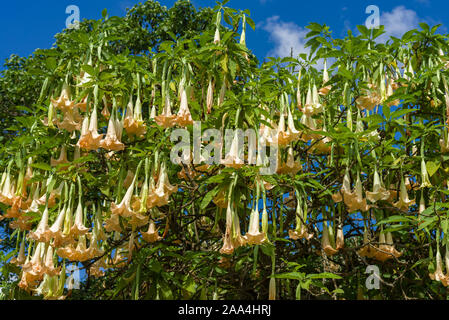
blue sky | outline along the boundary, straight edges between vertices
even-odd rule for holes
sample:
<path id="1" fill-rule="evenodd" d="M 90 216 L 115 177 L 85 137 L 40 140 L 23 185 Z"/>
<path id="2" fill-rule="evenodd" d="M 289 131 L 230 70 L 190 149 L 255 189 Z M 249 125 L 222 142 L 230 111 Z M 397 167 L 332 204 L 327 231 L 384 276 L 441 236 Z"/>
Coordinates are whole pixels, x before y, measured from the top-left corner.
<path id="1" fill-rule="evenodd" d="M 381 14 L 381 24 L 385 24 L 389 34 L 399 36 L 406 31 L 417 26 L 419 22 L 426 22 L 431 25 L 443 23 L 443 32 L 448 32 L 446 27 L 449 23 L 449 3 L 444 0 L 414 0 L 402 1 L 366 0 L 350 1 L 346 0 L 334 1 L 327 0 L 315 1 L 269 0 L 248 0 L 244 1 L 230 0 L 227 6 L 239 9 L 247 9 L 251 10 L 251 16 L 257 25 L 256 32 L 248 31 L 247 40 L 248 47 L 261 59 L 270 55 L 278 56 L 289 55 L 292 46 L 295 53 L 304 52 L 304 37 L 307 32 L 303 28 L 310 22 L 325 23 L 331 27 L 335 37 L 343 37 L 349 29 L 355 30 L 356 25 L 363 24 L 369 15 L 365 12 L 367 5 L 375 5 L 379 7 Z M 54 35 L 63 29 L 67 18 L 66 7 L 70 5 L 79 6 L 81 19 L 99 19 L 104 8 L 108 9 L 109 14 L 123 16 L 127 7 L 131 7 L 140 1 L 130 0 L 55 0 L 37 1 L 23 0 L 21 1 L 3 1 L 0 13 L 0 59 L 1 63 L 12 54 L 24 56 L 30 55 L 37 48 L 50 48 L 54 42 Z M 216 1 L 208 0 L 193 0 L 192 3 L 197 7 L 214 6 Z M 160 0 L 163 5 L 172 6 L 175 0 Z"/>

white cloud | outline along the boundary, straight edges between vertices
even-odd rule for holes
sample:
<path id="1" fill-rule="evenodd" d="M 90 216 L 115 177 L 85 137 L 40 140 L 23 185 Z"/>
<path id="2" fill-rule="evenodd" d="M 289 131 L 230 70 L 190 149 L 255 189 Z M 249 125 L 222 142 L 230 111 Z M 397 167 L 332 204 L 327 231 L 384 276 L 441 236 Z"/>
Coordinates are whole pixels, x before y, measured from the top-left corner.
<path id="1" fill-rule="evenodd" d="M 380 21 L 381 25 L 384 25 L 386 33 L 379 37 L 379 41 L 385 42 L 387 40 L 392 36 L 396 37 L 400 37 L 405 33 L 410 30 L 418 27 L 420 22 L 425 22 L 425 19 L 420 19 L 415 11 L 408 9 L 403 6 L 399 6 L 394 8 L 391 12 L 384 12 L 381 14 Z"/>
<path id="2" fill-rule="evenodd" d="M 270 34 L 270 40 L 276 45 L 267 55 L 273 56 L 286 57 L 291 55 L 291 51 L 293 48 L 293 56 L 296 57 L 301 53 L 310 53 L 309 49 L 304 47 L 306 42 L 305 37 L 308 31 L 292 22 L 285 22 L 280 20 L 279 16 L 274 16 L 267 19 L 265 22 L 261 24 L 262 28 Z"/>

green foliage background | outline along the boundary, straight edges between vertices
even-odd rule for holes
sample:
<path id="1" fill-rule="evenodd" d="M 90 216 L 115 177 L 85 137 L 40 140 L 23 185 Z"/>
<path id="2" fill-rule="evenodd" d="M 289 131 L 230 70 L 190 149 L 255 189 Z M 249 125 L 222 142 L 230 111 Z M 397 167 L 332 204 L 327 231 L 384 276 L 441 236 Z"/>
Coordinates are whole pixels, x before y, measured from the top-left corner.
<path id="1" fill-rule="evenodd" d="M 42 125 L 41 121 L 47 113 L 50 97 L 58 95 L 66 75 L 76 75 L 83 70 L 94 76 L 93 84 L 77 92 L 78 97 L 98 86 L 100 95 L 124 97 L 130 92 L 136 73 L 143 78 L 143 118 L 148 119 L 152 103 L 161 106 L 159 91 L 154 101 L 150 94 L 154 85 L 160 86 L 161 75 L 152 69 L 153 58 L 172 66 L 171 89 L 175 95 L 185 63 L 195 66 L 194 90 L 196 98 L 190 105 L 193 119 L 202 121 L 203 129 L 228 127 L 259 128 L 263 103 L 274 117 L 280 109 L 279 100 L 284 92 L 296 97 L 298 70 L 302 70 L 301 92 L 307 93 L 308 84 L 322 84 L 323 73 L 316 66 L 317 59 L 332 60 L 331 94 L 323 98 L 326 106 L 327 135 L 334 141 L 334 151 L 328 157 L 307 153 L 311 145 L 300 141 L 293 144 L 295 154 L 305 165 L 304 171 L 293 176 L 277 175 L 263 178 L 276 187 L 269 192 L 269 244 L 242 247 L 224 261 L 220 251 L 226 216 L 212 203 L 212 198 L 237 175 L 236 195 L 242 230 L 247 230 L 252 192 L 250 186 L 257 175 L 257 167 L 246 167 L 240 170 L 214 168 L 213 173 L 185 181 L 178 180 L 177 174 L 182 168 L 173 164 L 169 166 L 169 180 L 183 188 L 161 212 L 168 218 L 159 225 L 162 231 L 169 223 L 169 232 L 162 242 L 142 245 L 134 254 L 131 262 L 122 268 L 109 269 L 102 278 L 87 277 L 79 290 L 72 290 L 70 299 L 268 299 L 270 277 L 274 274 L 277 279 L 277 299 L 447 299 L 447 290 L 440 282 L 432 281 L 427 274 L 434 271 L 437 240 L 441 246 L 446 243 L 448 212 L 447 202 L 448 155 L 441 152 L 439 146 L 446 119 L 444 80 L 449 76 L 438 51 L 449 52 L 447 35 L 437 34 L 437 29 L 422 24 L 420 30 L 411 30 L 400 39 L 393 38 L 386 44 L 375 42 L 383 29 L 370 31 L 361 25 L 357 37 L 350 32 L 344 39 L 335 39 L 327 26 L 314 23 L 309 25 L 308 44 L 312 54 L 281 59 L 273 58 L 262 64 L 239 41 L 239 28 L 243 12 L 224 7 L 195 9 L 189 1 L 179 1 L 169 10 L 155 1 L 148 1 L 131 9 L 125 17 L 108 17 L 106 11 L 102 20 L 83 21 L 79 30 L 65 30 L 58 34 L 54 48 L 37 51 L 28 58 L 13 56 L 7 60 L 0 81 L 0 164 L 4 169 L 11 159 L 25 162 L 30 152 L 42 169 L 42 181 L 51 171 L 60 179 L 69 181 L 81 176 L 87 201 L 109 200 L 108 187 L 118 182 L 121 169 L 133 169 L 142 158 L 153 156 L 156 149 L 167 158 L 173 145 L 169 140 L 169 132 L 155 126 L 149 128 L 144 139 L 126 142 L 133 152 L 124 154 L 119 166 L 112 164 L 105 170 L 105 151 L 85 159 L 88 171 L 78 172 L 74 167 L 61 174 L 44 166 L 59 155 L 58 147 L 69 140 L 69 136 Z M 369 210 L 371 215 L 346 212 L 343 204 L 334 204 L 331 195 L 339 191 L 347 165 L 354 182 L 358 171 L 363 173 L 363 188 L 370 191 L 375 165 L 388 184 L 400 181 L 405 174 L 420 183 L 421 155 L 424 155 L 432 184 L 431 188 L 412 190 L 412 197 L 418 201 L 423 191 L 428 210 L 419 216 L 417 205 L 405 212 L 383 203 Z M 364 118 L 362 131 L 354 132 L 348 122 L 356 124 L 357 114 L 356 101 L 367 84 L 362 82 L 367 73 L 374 79 L 400 65 L 412 65 L 416 73 L 390 100 L 401 99 L 401 105 L 396 108 L 383 107 L 378 113 Z M 3 231 L 0 245 L 2 299 L 36 299 L 17 287 L 20 269 L 7 262 L 17 252 L 19 234 L 10 229 L 8 219 L 0 221 Z M 381 225 L 393 232 L 396 247 L 403 256 L 382 263 L 361 257 L 357 252 L 363 245 L 364 222 L 377 235 Z M 295 227 L 295 209 L 284 204 L 284 194 L 301 189 L 307 197 L 310 230 L 316 235 L 311 241 L 288 239 L 288 230 Z M 345 227 L 345 248 L 337 255 L 330 257 L 320 254 L 322 221 L 341 219 Z M 225 103 L 208 115 L 205 111 L 205 91 L 210 77 L 216 80 L 216 88 L 220 88 L 224 76 L 234 85 L 227 91 Z M 373 263 L 379 265 L 382 278 L 381 289 L 368 291 L 365 287 L 365 268 Z M 218 46 L 213 44 L 216 14 L 221 8 L 226 26 L 221 27 L 222 40 Z M 107 69 L 88 66 L 86 52 L 93 52 L 97 62 L 109 65 Z M 110 252 L 129 240 L 130 232 L 117 241 L 107 240 Z M 369 140 L 366 134 L 378 131 L 381 140 Z M 301 119 L 300 110 L 293 108 L 295 119 Z M 93 261 L 87 261 L 80 266 L 87 270 Z M 98 127 L 104 128 L 108 123 L 102 118 Z M 420 152 L 412 152 L 414 142 Z M 247 16 L 248 26 L 255 26 Z M 7 207 L 0 204 L 0 209 L 5 212 Z"/>

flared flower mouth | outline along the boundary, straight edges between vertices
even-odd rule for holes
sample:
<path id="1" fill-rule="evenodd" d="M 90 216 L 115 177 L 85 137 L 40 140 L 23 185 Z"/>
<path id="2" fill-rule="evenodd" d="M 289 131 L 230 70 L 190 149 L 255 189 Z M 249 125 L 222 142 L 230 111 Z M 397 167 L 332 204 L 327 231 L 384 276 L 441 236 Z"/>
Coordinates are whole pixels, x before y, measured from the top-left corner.
<path id="1" fill-rule="evenodd" d="M 259 185 L 257 188 L 257 193 L 258 193 L 254 203 L 254 208 L 251 213 L 250 218 L 249 229 L 244 238 L 247 244 L 252 245 L 260 245 L 264 242 L 265 238 L 265 233 L 261 232 L 260 231 L 260 225 L 259 221 L 260 217 L 259 208 L 258 201 L 259 203 Z"/>
<path id="2" fill-rule="evenodd" d="M 373 183 L 373 190 L 372 192 L 368 191 L 366 191 L 366 196 L 368 200 L 374 203 L 378 201 L 383 200 L 383 201 L 388 200 L 390 196 L 390 192 L 386 190 L 381 181 L 380 177 L 378 173 L 377 168 L 375 168 Z"/>
<path id="3" fill-rule="evenodd" d="M 135 106 L 135 108 L 132 101 L 132 96 L 130 96 L 130 100 L 127 107 L 126 116 L 124 120 L 124 124 L 123 126 L 126 131 L 128 135 L 140 137 L 144 137 L 146 130 L 146 125 L 142 118 L 142 106 L 141 101 L 138 95 Z"/>
<path id="4" fill-rule="evenodd" d="M 181 97 L 180 109 L 175 120 L 178 125 L 182 127 L 185 127 L 193 124 L 193 120 L 188 106 L 188 101 L 186 92 L 185 88 L 182 88 Z"/>
<path id="5" fill-rule="evenodd" d="M 237 131 L 236 131 L 232 142 L 229 154 L 221 161 L 224 166 L 233 168 L 238 169 L 242 168 L 244 165 L 244 160 L 240 158 L 239 145 L 239 139 Z"/>
<path id="6" fill-rule="evenodd" d="M 144 240 L 149 243 L 153 243 L 162 240 L 162 238 L 159 234 L 158 230 L 159 230 L 156 226 L 155 222 L 152 220 L 150 220 L 148 231 L 141 233 Z"/>
<path id="7" fill-rule="evenodd" d="M 404 178 L 402 178 L 401 183 L 400 191 L 399 196 L 399 201 L 393 204 L 396 208 L 403 210 L 408 210 L 410 206 L 414 205 L 415 204 L 415 200 L 414 199 L 410 200 L 408 194 Z"/>
<path id="8" fill-rule="evenodd" d="M 300 202 L 298 198 L 297 200 L 296 217 L 296 228 L 293 230 L 289 230 L 289 238 L 293 240 L 297 240 L 302 239 L 310 240 L 314 237 L 313 233 L 308 233 L 308 230 L 306 225 L 305 225 L 307 218 L 307 207 L 303 211 L 301 200 Z"/>
<path id="9" fill-rule="evenodd" d="M 65 84 L 64 82 L 63 87 L 59 98 L 55 99 L 51 99 L 51 102 L 55 108 L 57 108 L 63 111 L 64 112 L 71 111 L 75 104 L 74 103 L 71 99 L 70 89 L 66 82 Z"/>
<path id="10" fill-rule="evenodd" d="M 80 148 L 88 150 L 97 150 L 100 146 L 100 142 L 103 138 L 103 134 L 98 134 L 98 129 L 97 110 L 95 106 L 91 116 L 90 121 L 88 116 L 84 117 L 80 138 L 77 144 Z"/>
<path id="11" fill-rule="evenodd" d="M 170 97 L 167 94 L 165 101 L 165 105 L 163 111 L 161 115 L 155 117 L 155 122 L 160 126 L 164 128 L 171 128 L 175 126 L 176 124 L 177 116 L 172 114 Z"/>
<path id="12" fill-rule="evenodd" d="M 122 143 L 118 137 L 116 127 L 116 122 L 114 118 L 114 116 L 112 116 L 109 120 L 108 128 L 106 136 L 103 140 L 100 141 L 100 147 L 106 150 L 111 151 L 122 151 L 125 149 L 125 145 Z"/>
<path id="13" fill-rule="evenodd" d="M 287 158 L 287 162 L 283 163 L 278 167 L 277 172 L 279 174 L 288 174 L 293 176 L 297 173 L 302 170 L 302 165 L 300 161 L 296 161 L 293 152 L 293 148 L 290 146 L 288 150 Z M 282 161 L 278 161 L 279 164 Z"/>

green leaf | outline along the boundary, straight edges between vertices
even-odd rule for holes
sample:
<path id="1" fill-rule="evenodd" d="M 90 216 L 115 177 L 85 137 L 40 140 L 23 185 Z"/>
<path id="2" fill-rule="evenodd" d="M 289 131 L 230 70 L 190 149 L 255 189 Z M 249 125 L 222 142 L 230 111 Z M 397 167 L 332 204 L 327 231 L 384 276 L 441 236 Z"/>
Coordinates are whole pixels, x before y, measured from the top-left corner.
<path id="1" fill-rule="evenodd" d="M 206 195 L 202 200 L 200 205 L 200 209 L 202 210 L 205 209 L 216 195 L 218 193 L 219 189 L 218 187 L 215 187 L 213 190 L 209 191 Z"/>
<path id="2" fill-rule="evenodd" d="M 326 272 L 325 273 L 315 274 L 311 274 L 307 275 L 307 278 L 310 279 L 342 279 L 341 277 L 332 273 Z"/>
<path id="3" fill-rule="evenodd" d="M 426 168 L 430 177 L 431 177 L 437 172 L 441 165 L 441 163 L 439 163 L 437 164 L 431 161 L 428 161 L 426 164 Z"/>
<path id="4" fill-rule="evenodd" d="M 49 164 L 43 163 L 34 163 L 30 165 L 32 166 L 31 167 L 38 169 L 44 170 L 47 171 L 51 171 L 52 169 L 52 168 Z"/>

